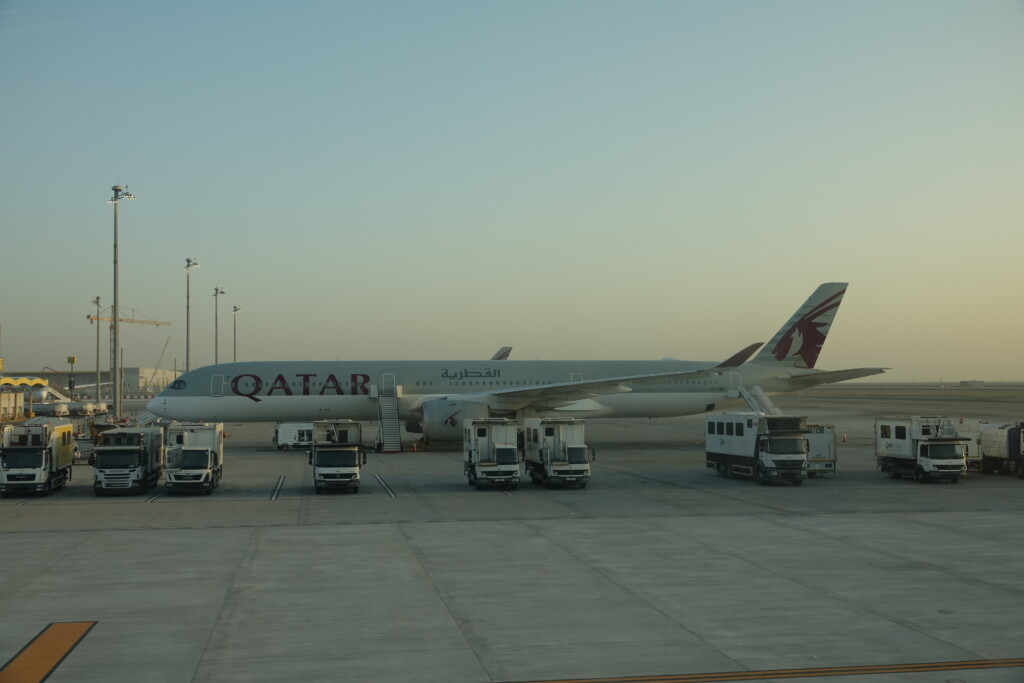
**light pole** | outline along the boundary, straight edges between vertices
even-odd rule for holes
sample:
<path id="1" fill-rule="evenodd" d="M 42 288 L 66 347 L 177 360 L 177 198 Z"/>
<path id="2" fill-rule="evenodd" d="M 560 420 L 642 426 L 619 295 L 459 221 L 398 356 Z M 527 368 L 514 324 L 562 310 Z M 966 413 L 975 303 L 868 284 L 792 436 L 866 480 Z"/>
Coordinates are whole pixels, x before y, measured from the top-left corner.
<path id="1" fill-rule="evenodd" d="M 74 390 L 75 386 L 74 377 L 74 366 L 77 361 L 77 357 L 68 355 L 67 360 L 70 366 L 69 378 L 68 385 L 69 397 L 73 402 L 74 398 Z"/>
<path id="2" fill-rule="evenodd" d="M 244 310 L 236 305 L 234 305 L 232 310 L 233 314 L 233 362 L 237 362 L 237 313 Z"/>
<path id="3" fill-rule="evenodd" d="M 118 185 L 112 186 L 113 196 L 108 202 L 114 204 L 113 277 L 113 298 L 112 321 L 113 337 L 112 341 L 113 349 L 112 379 L 113 385 L 113 412 L 115 420 L 121 418 L 122 399 L 120 369 L 119 346 L 119 301 L 118 246 L 118 209 L 120 200 L 135 199 L 134 195 Z"/>
<path id="4" fill-rule="evenodd" d="M 96 394 L 95 402 L 99 403 L 101 400 L 100 388 L 101 390 L 100 351 L 100 326 L 99 322 L 100 312 L 100 297 L 96 296 L 92 302 L 97 308 L 96 319 L 96 368 L 96 384 L 95 388 Z"/>
<path id="5" fill-rule="evenodd" d="M 218 299 L 219 295 L 224 294 L 224 291 L 218 287 L 216 287 L 213 295 L 215 300 L 215 364 L 218 363 L 219 337 L 219 333 L 218 326 L 219 328 L 218 303 Z"/>
<path id="6" fill-rule="evenodd" d="M 200 267 L 195 258 L 186 258 L 186 264 L 185 268 L 186 276 L 186 364 L 185 371 L 190 370 L 190 273 L 191 269 Z"/>

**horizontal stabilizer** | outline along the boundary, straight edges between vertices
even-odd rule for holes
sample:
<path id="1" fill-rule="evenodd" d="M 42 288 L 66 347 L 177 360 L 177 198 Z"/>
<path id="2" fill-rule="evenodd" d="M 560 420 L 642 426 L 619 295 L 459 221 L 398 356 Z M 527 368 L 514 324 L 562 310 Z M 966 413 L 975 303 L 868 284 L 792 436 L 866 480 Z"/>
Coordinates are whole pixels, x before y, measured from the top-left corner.
<path id="1" fill-rule="evenodd" d="M 720 363 L 714 367 L 721 368 L 726 368 L 737 367 L 748 360 L 758 348 L 762 346 L 762 343 L 758 342 L 750 345 Z"/>
<path id="2" fill-rule="evenodd" d="M 789 381 L 804 387 L 809 387 L 821 384 L 839 382 L 884 373 L 888 368 L 858 368 L 834 371 L 825 371 L 805 374 L 791 375 L 785 376 Z"/>

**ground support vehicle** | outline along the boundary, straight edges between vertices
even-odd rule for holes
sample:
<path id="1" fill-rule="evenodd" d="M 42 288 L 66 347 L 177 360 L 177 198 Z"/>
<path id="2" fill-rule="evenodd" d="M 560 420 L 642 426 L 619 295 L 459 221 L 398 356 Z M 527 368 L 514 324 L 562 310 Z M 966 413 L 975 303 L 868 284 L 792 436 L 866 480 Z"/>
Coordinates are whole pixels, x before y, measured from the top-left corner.
<path id="1" fill-rule="evenodd" d="M 480 489 L 486 486 L 501 486 L 511 489 L 517 489 L 521 477 L 519 451 L 517 446 L 518 436 L 518 426 L 515 421 L 501 418 L 463 420 L 464 444 L 464 474 L 469 485 Z"/>
<path id="2" fill-rule="evenodd" d="M 314 422 L 280 422 L 275 425 L 273 441 L 279 451 L 292 449 L 307 450 L 313 445 Z"/>
<path id="3" fill-rule="evenodd" d="M 312 444 L 308 460 L 313 469 L 314 488 L 316 495 L 327 489 L 350 490 L 354 493 L 358 493 L 361 480 L 361 467 L 366 461 L 366 455 L 362 440 L 360 423 L 352 420 L 331 420 L 313 422 Z"/>
<path id="4" fill-rule="evenodd" d="M 572 418 L 527 418 L 523 421 L 525 461 L 526 474 L 534 484 L 542 484 L 547 487 L 554 485 L 574 485 L 584 489 L 591 478 L 590 462 L 593 458 L 593 451 L 588 448 L 585 442 L 584 421 Z"/>
<path id="5" fill-rule="evenodd" d="M 786 482 L 796 485 L 802 484 L 808 473 L 808 428 L 805 416 L 768 415 L 752 412 L 737 412 L 705 415 L 705 437 L 706 467 L 715 469 L 721 477 L 749 476 L 761 485 L 773 482 Z"/>
<path id="6" fill-rule="evenodd" d="M 166 449 L 165 478 L 165 490 L 170 497 L 181 491 L 201 491 L 209 495 L 219 486 L 223 475 L 224 432 L 222 423 L 173 423 L 165 428 L 164 439 Z"/>
<path id="7" fill-rule="evenodd" d="M 891 478 L 912 477 L 919 482 L 935 479 L 956 483 L 967 472 L 965 452 L 970 440 L 958 433 L 956 422 L 950 418 L 931 416 L 876 417 L 874 427 L 877 468 Z"/>
<path id="8" fill-rule="evenodd" d="M 834 425 L 808 425 L 808 432 L 806 436 L 808 443 L 807 461 L 808 465 L 807 473 L 808 477 L 814 477 L 820 474 L 834 474 L 837 470 L 837 440 Z"/>
<path id="9" fill-rule="evenodd" d="M 94 453 L 94 494 L 98 496 L 114 492 L 142 492 L 156 485 L 162 473 L 165 453 L 162 428 L 116 428 L 100 433 L 97 437 Z"/>
<path id="10" fill-rule="evenodd" d="M 20 492 L 48 495 L 52 490 L 65 488 L 71 479 L 75 447 L 72 422 L 65 419 L 46 417 L 36 417 L 17 424 L 4 427 L 0 444 L 0 494 L 6 498 L 9 493 Z"/>

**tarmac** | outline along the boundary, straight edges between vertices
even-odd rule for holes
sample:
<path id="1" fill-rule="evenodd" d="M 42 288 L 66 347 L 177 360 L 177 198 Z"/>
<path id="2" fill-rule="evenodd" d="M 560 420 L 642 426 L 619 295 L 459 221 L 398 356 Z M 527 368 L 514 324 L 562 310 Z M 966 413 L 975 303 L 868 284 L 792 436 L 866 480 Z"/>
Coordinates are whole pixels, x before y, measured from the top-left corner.
<path id="1" fill-rule="evenodd" d="M 516 491 L 476 490 L 465 483 L 459 450 L 370 454 L 360 492 L 315 495 L 304 453 L 273 448 L 271 424 L 229 424 L 224 482 L 212 496 L 165 496 L 162 487 L 131 497 L 93 497 L 91 467 L 76 464 L 72 486 L 49 497 L 0 500 L 0 666 L 0 683 L 122 681 L 438 681 L 451 682 L 606 681 L 844 680 L 851 683 L 1024 682 L 1024 481 L 1013 476 L 971 474 L 957 484 L 892 481 L 876 470 L 871 439 L 872 419 L 882 415 L 931 414 L 980 418 L 1002 423 L 1024 419 L 1024 391 L 846 391 L 834 387 L 775 399 L 782 409 L 839 430 L 838 471 L 796 487 L 720 478 L 704 466 L 702 416 L 653 420 L 593 420 L 586 438 L 597 454 L 589 488 L 548 489 L 524 483 Z"/>

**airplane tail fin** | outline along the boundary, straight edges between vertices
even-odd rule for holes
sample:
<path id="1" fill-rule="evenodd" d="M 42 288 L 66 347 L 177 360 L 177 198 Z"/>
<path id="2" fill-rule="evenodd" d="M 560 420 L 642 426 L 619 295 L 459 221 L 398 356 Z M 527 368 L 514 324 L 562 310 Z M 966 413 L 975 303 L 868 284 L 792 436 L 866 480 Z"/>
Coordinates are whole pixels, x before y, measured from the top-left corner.
<path id="1" fill-rule="evenodd" d="M 804 303 L 763 348 L 754 359 L 755 362 L 776 362 L 799 368 L 814 368 L 838 308 L 846 291 L 848 283 L 824 283 L 818 287 Z"/>

